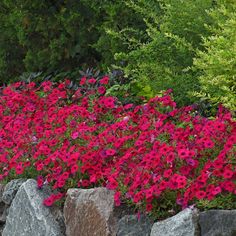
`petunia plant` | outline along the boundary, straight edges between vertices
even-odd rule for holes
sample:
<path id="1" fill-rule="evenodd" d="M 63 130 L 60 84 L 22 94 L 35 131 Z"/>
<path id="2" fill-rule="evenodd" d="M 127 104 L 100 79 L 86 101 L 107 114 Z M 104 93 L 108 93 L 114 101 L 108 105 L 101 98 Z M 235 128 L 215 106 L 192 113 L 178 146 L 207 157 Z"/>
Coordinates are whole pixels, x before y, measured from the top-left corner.
<path id="1" fill-rule="evenodd" d="M 117 206 L 124 202 L 134 206 L 138 209 L 148 212 L 156 217 L 163 217 L 162 210 L 171 213 L 195 204 L 202 206 L 208 202 L 212 202 L 219 198 L 225 197 L 234 201 L 236 194 L 236 123 L 229 111 L 221 106 L 215 119 L 209 119 L 196 114 L 192 106 L 177 108 L 176 104 L 172 99 L 170 89 L 161 95 L 153 98 L 141 105 L 127 104 L 123 105 L 116 97 L 106 96 L 106 89 L 109 85 L 109 78 L 106 76 L 100 79 L 82 77 L 77 90 L 70 89 L 70 80 L 56 84 L 46 80 L 39 87 L 33 82 L 28 83 L 18 82 L 1 89 L 0 104 L 0 181 L 24 176 L 36 178 L 39 188 L 49 184 L 53 190 L 53 194 L 43 202 L 46 206 L 50 206 L 64 197 L 67 189 L 72 187 L 89 188 L 96 186 L 103 186 L 115 191 L 115 202 Z"/>

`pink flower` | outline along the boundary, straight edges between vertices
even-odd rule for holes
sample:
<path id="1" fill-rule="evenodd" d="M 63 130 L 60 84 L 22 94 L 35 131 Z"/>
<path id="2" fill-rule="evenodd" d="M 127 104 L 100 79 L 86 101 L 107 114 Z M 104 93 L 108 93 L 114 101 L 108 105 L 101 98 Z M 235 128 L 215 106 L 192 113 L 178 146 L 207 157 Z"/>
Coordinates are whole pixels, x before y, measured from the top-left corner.
<path id="1" fill-rule="evenodd" d="M 93 84 L 97 83 L 96 82 L 96 79 L 92 78 L 88 80 L 88 83 Z"/>
<path id="2" fill-rule="evenodd" d="M 227 168 L 225 168 L 223 173 L 223 177 L 226 179 L 228 179 L 232 178 L 232 177 L 234 174 L 235 173 L 231 170 Z"/>
<path id="3" fill-rule="evenodd" d="M 38 188 L 42 188 L 43 187 L 44 179 L 43 181 L 43 176 L 38 176 L 37 179 L 37 184 Z"/>
<path id="4" fill-rule="evenodd" d="M 72 166 L 71 169 L 71 173 L 74 174 L 78 171 L 78 165 L 76 164 Z"/>
<path id="5" fill-rule="evenodd" d="M 50 207 L 48 206 L 52 206 L 54 202 L 54 198 L 51 196 L 49 197 L 45 199 L 44 199 L 43 203 L 44 205 Z"/>
<path id="6" fill-rule="evenodd" d="M 221 187 L 218 186 L 217 188 L 216 186 L 212 192 L 213 195 L 217 195 L 217 194 L 221 193 L 222 190 Z"/>
<path id="7" fill-rule="evenodd" d="M 152 204 L 147 204 L 146 207 L 146 211 L 149 212 L 151 211 L 153 207 Z"/>
<path id="8" fill-rule="evenodd" d="M 108 149 L 105 151 L 107 156 L 112 156 L 117 152 L 113 149 Z"/>
<path id="9" fill-rule="evenodd" d="M 77 139 L 79 135 L 79 133 L 77 132 L 73 132 L 71 136 L 72 139 Z"/>
<path id="10" fill-rule="evenodd" d="M 80 81 L 79 85 L 82 86 L 86 83 L 86 77 L 82 77 Z"/>
<path id="11" fill-rule="evenodd" d="M 104 76 L 99 82 L 99 83 L 104 85 L 108 84 L 109 80 L 109 77 L 108 76 Z"/>
<path id="12" fill-rule="evenodd" d="M 114 195 L 114 198 L 115 206 L 120 206 L 121 203 L 120 199 L 121 193 L 120 192 L 116 192 Z"/>
<path id="13" fill-rule="evenodd" d="M 105 87 L 101 86 L 99 88 L 98 86 L 98 91 L 100 94 L 104 94 L 106 91 Z"/>
<path id="14" fill-rule="evenodd" d="M 206 195 L 207 194 L 203 191 L 199 190 L 200 191 L 197 191 L 195 195 L 197 199 L 203 199 Z"/>
<path id="15" fill-rule="evenodd" d="M 189 155 L 189 150 L 185 149 L 179 149 L 178 152 L 179 158 L 184 159 L 186 159 Z"/>

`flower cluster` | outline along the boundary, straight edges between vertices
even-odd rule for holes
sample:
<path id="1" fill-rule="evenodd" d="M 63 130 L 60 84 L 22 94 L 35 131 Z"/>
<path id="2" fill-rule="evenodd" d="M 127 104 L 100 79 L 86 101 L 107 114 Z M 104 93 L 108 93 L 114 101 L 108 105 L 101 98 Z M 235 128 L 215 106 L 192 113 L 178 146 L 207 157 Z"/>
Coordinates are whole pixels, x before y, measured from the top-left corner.
<path id="1" fill-rule="evenodd" d="M 104 186 L 115 191 L 115 201 L 118 206 L 123 198 L 139 206 L 145 206 L 147 211 L 152 211 L 157 199 L 164 198 L 169 192 L 174 193 L 176 203 L 184 208 L 200 199 L 212 200 L 219 194 L 236 194 L 236 162 L 235 158 L 236 150 L 236 123 L 229 112 L 221 108 L 216 118 L 208 119 L 194 114 L 191 106 L 178 109 L 171 97 L 171 91 L 166 91 L 163 96 L 150 99 L 146 104 L 140 105 L 129 104 L 123 105 L 114 97 L 104 95 L 109 81 L 108 76 L 98 80 L 84 78 L 80 82 L 80 89 L 73 91 L 68 88 L 69 80 L 59 84 L 54 84 L 49 81 L 42 83 L 38 88 L 33 82 L 26 84 L 18 82 L 1 89 L 0 104 L 0 180 L 12 175 L 20 176 L 30 171 L 36 175 L 39 189 L 45 184 L 49 184 L 56 192 L 44 201 L 45 205 L 50 206 L 56 201 L 62 198 L 68 187 L 79 187 L 86 188 L 96 186 Z M 89 87 L 89 93 L 83 92 Z"/>

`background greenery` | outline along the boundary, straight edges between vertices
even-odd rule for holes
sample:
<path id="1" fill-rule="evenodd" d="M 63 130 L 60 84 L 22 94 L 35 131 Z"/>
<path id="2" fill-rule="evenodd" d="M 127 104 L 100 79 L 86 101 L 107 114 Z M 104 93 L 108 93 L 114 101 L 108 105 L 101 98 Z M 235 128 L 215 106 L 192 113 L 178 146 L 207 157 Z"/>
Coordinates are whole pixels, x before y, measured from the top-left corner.
<path id="1" fill-rule="evenodd" d="M 175 100 L 179 106 L 197 103 L 207 116 L 211 114 L 218 104 L 223 103 L 228 109 L 236 110 L 235 78 L 236 64 L 235 58 L 236 52 L 236 1 L 230 0 L 123 0 L 116 1 L 110 0 L 59 0 L 55 1 L 19 0 L 1 0 L 0 7 L 0 83 L 7 83 L 19 79 L 19 75 L 40 72 L 40 78 L 50 78 L 46 75 L 52 74 L 58 78 L 70 77 L 75 80 L 81 73 L 78 69 L 85 70 L 89 68 L 100 69 L 101 73 L 110 73 L 113 80 L 113 87 L 107 92 L 122 98 L 126 96 L 131 101 L 137 94 L 148 98 L 172 87 Z"/>

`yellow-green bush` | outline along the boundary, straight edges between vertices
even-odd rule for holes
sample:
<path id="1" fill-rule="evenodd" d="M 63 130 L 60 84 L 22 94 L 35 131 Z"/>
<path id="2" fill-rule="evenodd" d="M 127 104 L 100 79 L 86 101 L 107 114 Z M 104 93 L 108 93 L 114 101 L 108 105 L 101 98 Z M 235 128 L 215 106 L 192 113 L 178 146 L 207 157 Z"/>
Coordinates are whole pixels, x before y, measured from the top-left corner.
<path id="1" fill-rule="evenodd" d="M 125 2 L 126 6 L 142 16 L 146 25 L 145 32 L 147 36 L 138 40 L 133 37 L 126 37 L 125 43 L 131 46 L 125 51 L 117 51 L 115 57 L 117 61 L 116 65 L 121 67 L 125 72 L 127 77 L 132 77 L 132 90 L 146 97 L 151 97 L 163 90 L 172 88 L 176 100 L 178 104 L 183 105 L 189 104 L 198 100 L 190 94 L 194 91 L 200 91 L 200 87 L 197 78 L 197 73 L 191 69 L 197 49 L 202 49 L 202 36 L 207 36 L 211 33 L 205 26 L 205 24 L 211 24 L 212 20 L 206 11 L 214 7 L 213 1 L 209 0 L 199 0 L 195 1 L 191 0 L 182 1 L 170 0 L 153 0 L 149 1 L 141 0 L 136 1 L 130 0 Z M 136 27 L 130 27 L 135 31 L 141 30 Z M 111 36 L 115 37 L 116 33 L 112 30 Z"/>
<path id="2" fill-rule="evenodd" d="M 220 8 L 211 12 L 210 15 L 215 19 L 216 25 L 210 29 L 214 35 L 203 39 L 205 40 L 203 44 L 205 51 L 198 51 L 197 56 L 194 62 L 195 68 L 200 74 L 199 80 L 201 85 L 201 92 L 194 95 L 208 99 L 214 104 L 222 103 L 226 107 L 232 110 L 236 110 L 236 1 L 222 1 L 222 4 Z"/>

